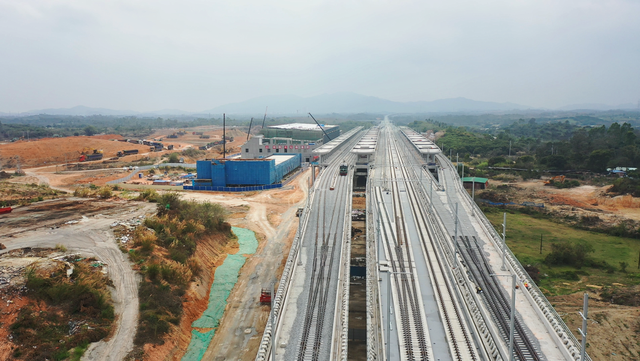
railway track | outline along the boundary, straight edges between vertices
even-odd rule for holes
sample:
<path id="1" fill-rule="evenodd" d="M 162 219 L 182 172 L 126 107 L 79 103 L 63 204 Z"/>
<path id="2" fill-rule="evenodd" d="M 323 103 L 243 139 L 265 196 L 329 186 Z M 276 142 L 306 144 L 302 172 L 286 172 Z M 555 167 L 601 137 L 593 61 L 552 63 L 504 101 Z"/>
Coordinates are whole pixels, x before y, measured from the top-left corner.
<path id="1" fill-rule="evenodd" d="M 420 201 L 414 182 L 416 177 L 411 165 L 406 162 L 407 154 L 397 145 L 397 136 L 387 127 L 384 133 L 385 150 L 378 159 L 384 166 L 381 172 L 388 190 L 391 193 L 393 216 L 390 215 L 384 203 L 382 187 L 375 187 L 376 202 L 381 209 L 379 213 L 384 221 L 381 225 L 382 243 L 389 265 L 393 282 L 392 289 L 397 310 L 398 331 L 403 333 L 398 337 L 403 360 L 449 359 L 440 355 L 436 356 L 431 352 L 427 321 L 424 315 L 424 307 L 416 272 L 414 268 L 415 258 L 409 243 L 416 240 L 410 240 L 405 224 L 406 217 L 412 217 L 417 230 L 422 255 L 424 256 L 440 317 L 443 325 L 451 359 L 458 361 L 467 360 L 479 360 L 468 328 L 465 323 L 462 309 L 457 304 L 451 284 L 447 278 L 447 267 L 437 254 L 438 246 L 427 220 L 428 215 Z M 400 196 L 404 193 L 409 201 L 410 214 L 405 214 Z M 390 226 L 392 218 L 395 222 L 395 227 Z"/>
<path id="2" fill-rule="evenodd" d="M 461 256 L 470 274 L 471 279 L 482 290 L 481 295 L 501 335 L 505 340 L 509 340 L 511 306 L 510 297 L 497 279 L 497 278 L 491 275 L 495 273 L 484 254 L 475 236 L 470 237 L 464 235 L 463 227 L 461 227 L 459 236 L 454 241 L 460 251 Z M 535 361 L 544 360 L 536 348 L 521 320 L 517 316 L 514 325 L 514 355 L 517 360 L 526 361 Z M 444 186 L 448 189 L 458 189 L 452 184 Z M 444 176 L 441 182 L 446 182 Z"/>
<path id="3" fill-rule="evenodd" d="M 336 217 L 338 204 L 334 203 L 329 213 L 327 209 L 327 196 L 322 193 L 331 191 L 326 189 L 321 189 L 319 193 L 323 211 L 317 213 L 317 223 L 325 226 L 316 228 L 313 260 L 311 274 L 310 297 L 305 314 L 304 324 L 301 339 L 298 360 L 308 360 L 317 361 L 318 359 L 329 289 L 329 283 L 333 274 L 336 247 L 338 243 L 338 235 L 336 231 L 340 218 Z M 347 191 L 344 186 L 338 188 L 338 199 Z M 327 228 L 327 215 L 330 215 Z"/>
<path id="4" fill-rule="evenodd" d="M 509 339 L 510 323 L 509 325 L 511 308 L 509 298 L 504 289 L 492 274 L 492 270 L 486 259 L 483 255 L 475 236 L 472 237 L 473 243 L 470 241 L 468 236 L 459 236 L 458 243 L 460 247 L 462 256 L 471 274 L 474 281 L 482 290 L 482 295 L 490 311 L 496 322 L 501 333 L 505 339 Z M 517 359 L 524 361 L 533 360 L 537 361 L 542 359 L 538 354 L 523 326 L 521 320 L 516 317 L 515 321 L 514 344 L 514 351 Z"/>
<path id="5" fill-rule="evenodd" d="M 446 278 L 446 266 L 437 253 L 438 246 L 433 232 L 428 225 L 428 214 L 418 200 L 420 198 L 414 182 L 406 182 L 412 212 L 416 223 L 423 252 L 429 268 L 429 273 L 434 289 L 441 317 L 443 321 L 451 354 L 454 360 L 478 360 L 473 342 L 463 319 L 462 311 L 454 298 L 454 290 Z M 407 162 L 408 153 L 400 153 L 400 146 L 395 149 L 399 153 L 398 162 L 404 178 L 414 180 L 418 178 L 413 169 Z"/>
<path id="6" fill-rule="evenodd" d="M 395 229 L 390 228 L 391 218 L 383 206 L 384 212 L 381 212 L 388 221 L 381 224 L 385 234 L 383 247 L 388 257 L 391 273 L 389 277 L 393 278 L 394 295 L 397 300 L 402 336 L 398 339 L 404 352 L 404 360 L 429 360 L 429 339 L 425 327 L 426 320 L 419 295 L 416 277 L 411 267 L 412 263 L 411 253 L 406 244 L 408 237 L 403 223 L 404 219 L 403 211 L 400 203 L 395 166 L 392 163 L 394 158 L 389 137 L 385 135 L 386 150 L 383 157 L 390 165 L 388 173 L 384 171 L 390 181 L 392 200 L 392 207 L 396 225 Z M 378 200 L 382 199 L 381 188 L 376 189 Z"/>
<path id="7" fill-rule="evenodd" d="M 295 359 L 301 361 L 318 361 L 322 356 L 321 348 L 323 344 L 323 333 L 329 312 L 334 310 L 334 304 L 328 303 L 331 293 L 336 293 L 336 289 L 331 287 L 332 279 L 335 283 L 338 271 L 337 265 L 340 261 L 340 249 L 343 236 L 340 226 L 344 221 L 341 212 L 341 203 L 350 193 L 347 180 L 351 172 L 344 176 L 338 176 L 338 165 L 346 161 L 350 165 L 356 158 L 348 152 L 355 141 L 350 141 L 341 153 L 331 157 L 329 165 L 323 170 L 323 175 L 317 179 L 316 196 L 319 201 L 315 217 L 316 221 L 316 226 L 313 238 L 313 252 L 310 273 L 310 280 L 308 284 L 309 294 L 302 320 L 302 328 Z"/>

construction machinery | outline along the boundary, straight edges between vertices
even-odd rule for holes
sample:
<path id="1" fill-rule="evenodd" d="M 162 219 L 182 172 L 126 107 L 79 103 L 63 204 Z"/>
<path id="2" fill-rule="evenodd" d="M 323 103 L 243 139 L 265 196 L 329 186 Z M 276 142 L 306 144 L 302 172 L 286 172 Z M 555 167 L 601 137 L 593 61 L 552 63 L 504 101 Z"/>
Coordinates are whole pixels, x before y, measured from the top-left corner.
<path id="1" fill-rule="evenodd" d="M 260 303 L 263 305 L 271 305 L 272 299 L 271 291 L 263 288 L 264 289 L 261 289 L 260 299 Z"/>
<path id="2" fill-rule="evenodd" d="M 565 176 L 563 175 L 558 175 L 560 176 L 555 176 L 550 179 L 551 180 L 547 180 L 543 183 L 546 185 L 550 185 L 554 183 L 564 183 L 565 179 Z"/>

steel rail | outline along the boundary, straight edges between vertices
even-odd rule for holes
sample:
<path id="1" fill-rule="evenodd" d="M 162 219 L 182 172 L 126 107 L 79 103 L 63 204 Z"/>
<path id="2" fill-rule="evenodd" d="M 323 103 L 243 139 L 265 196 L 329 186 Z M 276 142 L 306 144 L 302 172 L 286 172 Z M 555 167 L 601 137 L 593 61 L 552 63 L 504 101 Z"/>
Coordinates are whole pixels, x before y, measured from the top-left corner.
<path id="1" fill-rule="evenodd" d="M 319 357 L 326 310 L 332 276 L 338 236 L 337 229 L 341 219 L 336 217 L 340 202 L 335 202 L 331 210 L 328 227 L 326 223 L 327 213 L 327 197 L 321 197 L 324 206 L 320 207 L 318 211 L 313 260 L 311 273 L 310 298 L 307 304 L 297 359 L 301 361 L 308 360 L 317 361 Z M 335 198 L 340 199 L 349 193 L 345 186 L 339 186 Z M 324 172 L 337 172 L 338 156 L 332 160 L 332 164 Z M 330 180 L 334 183 L 345 183 L 342 176 L 339 180 L 328 178 L 323 179 L 323 185 Z M 320 192 L 335 192 L 323 188 Z M 322 222 L 320 222 L 320 214 L 322 214 Z M 351 154 L 346 155 L 351 159 Z"/>
<path id="2" fill-rule="evenodd" d="M 393 279 L 399 306 L 398 308 L 401 322 L 405 356 L 406 360 L 429 360 L 428 344 L 424 326 L 422 322 L 423 312 L 417 290 L 415 275 L 410 267 L 412 263 L 410 248 L 402 246 L 402 239 L 408 240 L 406 229 L 403 225 L 404 215 L 400 204 L 398 184 L 392 181 L 391 186 L 392 202 L 396 224 L 396 230 L 388 229 L 391 222 L 383 222 L 381 226 L 391 235 L 391 240 L 387 237 L 383 237 L 392 271 L 389 276 Z M 393 160 L 393 148 L 388 145 L 392 143 L 388 136 L 384 136 L 387 144 L 385 156 Z M 392 179 L 396 178 L 395 167 L 391 165 L 389 174 Z M 417 342 L 417 355 L 414 351 L 414 334 Z M 380 188 L 377 192 L 378 199 L 382 200 Z M 390 220 L 388 214 L 381 212 L 386 218 Z M 388 292 L 392 292 L 391 288 Z"/>
<path id="3" fill-rule="evenodd" d="M 490 276 L 494 271 L 482 251 L 472 249 L 471 244 L 464 237 L 464 230 L 461 226 L 459 230 L 462 243 L 455 239 L 454 242 L 458 247 L 467 267 L 471 272 L 473 282 L 480 286 L 486 299 L 485 303 L 494 319 L 502 336 L 508 339 L 509 332 L 510 310 L 510 305 L 509 298 L 504 289 L 495 278 Z M 518 360 L 527 361 L 531 360 L 535 361 L 542 360 L 535 346 L 530 339 L 520 319 L 516 318 L 515 322 L 514 345 L 514 350 Z M 440 182 L 449 188 L 446 184 L 446 177 L 442 177 Z"/>
<path id="4" fill-rule="evenodd" d="M 459 308 L 454 299 L 454 293 L 450 283 L 445 277 L 446 272 L 442 261 L 436 256 L 435 251 L 437 248 L 436 242 L 426 221 L 427 215 L 423 208 L 417 200 L 418 198 L 417 192 L 412 182 L 407 182 L 407 187 L 412 210 L 416 222 L 424 255 L 428 265 L 438 300 L 441 315 L 445 322 L 445 326 L 449 337 L 449 345 L 452 352 L 452 356 L 457 360 L 478 360 L 469 332 L 466 328 Z M 411 178 L 404 157 L 400 156 L 399 161 L 403 174 L 407 180 Z M 467 352 L 465 353 L 458 341 L 463 341 Z M 449 302 L 444 299 L 448 296 Z"/>

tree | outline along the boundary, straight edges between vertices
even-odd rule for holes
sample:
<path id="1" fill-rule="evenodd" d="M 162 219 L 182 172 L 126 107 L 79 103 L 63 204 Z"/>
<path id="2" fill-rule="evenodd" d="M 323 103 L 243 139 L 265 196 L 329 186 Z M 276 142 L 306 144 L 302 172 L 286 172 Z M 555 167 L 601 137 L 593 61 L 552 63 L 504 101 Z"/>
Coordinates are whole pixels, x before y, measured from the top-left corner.
<path id="1" fill-rule="evenodd" d="M 589 169 L 595 172 L 605 172 L 608 161 L 612 158 L 612 152 L 607 149 L 596 149 L 589 155 L 588 164 Z"/>
<path id="2" fill-rule="evenodd" d="M 564 169 L 566 165 L 567 161 L 565 157 L 560 155 L 551 155 L 549 156 L 543 157 L 540 161 L 541 164 L 544 164 L 553 169 Z"/>
<path id="3" fill-rule="evenodd" d="M 90 126 L 87 126 L 83 129 L 85 134 L 88 136 L 91 136 L 96 134 L 97 133 L 97 129 L 93 126 L 89 125 Z"/>
<path id="4" fill-rule="evenodd" d="M 179 162 L 179 158 L 177 153 L 172 153 L 169 155 L 168 162 L 171 163 L 177 163 Z"/>
<path id="5" fill-rule="evenodd" d="M 494 166 L 501 163 L 505 163 L 507 162 L 505 158 L 503 157 L 493 157 L 488 160 L 488 165 L 490 166 Z"/>

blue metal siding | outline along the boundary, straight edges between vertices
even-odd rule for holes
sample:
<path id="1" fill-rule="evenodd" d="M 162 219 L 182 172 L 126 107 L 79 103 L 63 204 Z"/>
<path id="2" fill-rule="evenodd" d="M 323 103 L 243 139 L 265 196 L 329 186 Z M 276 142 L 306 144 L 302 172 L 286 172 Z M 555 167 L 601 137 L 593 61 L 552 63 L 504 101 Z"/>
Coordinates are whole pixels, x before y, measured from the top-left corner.
<path id="1" fill-rule="evenodd" d="M 277 188 L 281 188 L 283 186 L 280 182 L 275 184 L 258 186 L 234 187 L 223 187 L 201 186 L 183 186 L 183 190 L 193 190 L 212 191 L 235 192 L 257 191 Z"/>
<path id="2" fill-rule="evenodd" d="M 230 161 L 226 162 L 227 177 L 226 182 L 227 185 L 262 185 L 274 183 L 270 179 L 276 162 L 272 160 L 259 160 L 254 161 L 249 160 L 245 161 Z"/>
<path id="3" fill-rule="evenodd" d="M 201 160 L 196 162 L 197 178 L 200 179 L 211 179 L 211 161 L 207 160 Z"/>
<path id="4" fill-rule="evenodd" d="M 283 176 L 289 173 L 301 165 L 302 154 L 288 154 L 291 158 L 283 162 L 276 166 L 274 159 L 264 160 L 251 160 L 235 161 L 229 160 L 222 162 L 217 160 L 197 161 L 197 179 L 212 179 L 211 186 L 220 188 L 228 185 L 249 186 L 257 186 L 268 185 L 281 182 Z"/>
<path id="5" fill-rule="evenodd" d="M 292 171 L 297 168 L 301 166 L 301 161 L 302 157 L 301 154 L 290 154 L 295 156 L 290 159 L 286 160 L 275 167 L 274 177 L 271 183 L 280 182 L 284 176 Z"/>
<path id="6" fill-rule="evenodd" d="M 222 162 L 215 160 L 211 163 L 212 183 L 213 186 L 226 186 L 226 169 L 225 162 Z"/>

